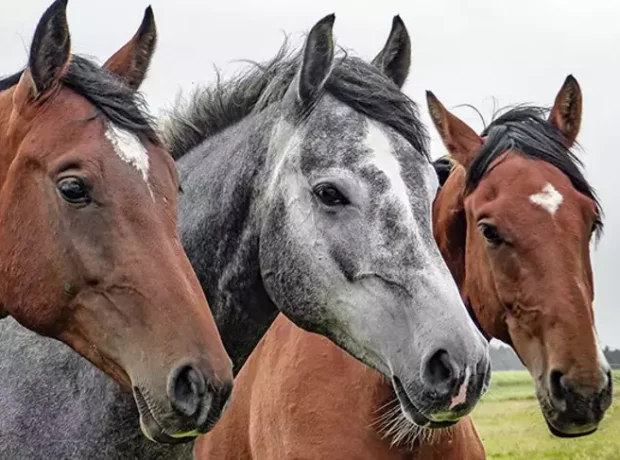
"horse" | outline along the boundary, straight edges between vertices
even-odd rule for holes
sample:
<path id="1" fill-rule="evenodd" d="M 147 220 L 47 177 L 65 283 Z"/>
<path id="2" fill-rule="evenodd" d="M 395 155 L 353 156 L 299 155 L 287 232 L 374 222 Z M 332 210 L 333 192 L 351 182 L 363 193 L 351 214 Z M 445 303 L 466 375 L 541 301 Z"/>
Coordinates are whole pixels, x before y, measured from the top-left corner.
<path id="1" fill-rule="evenodd" d="M 475 318 L 487 336 L 496 338 L 512 346 L 533 377 L 540 407 L 551 434 L 560 437 L 579 437 L 595 432 L 612 401 L 613 381 L 611 370 L 598 341 L 593 312 L 594 287 L 590 254 L 591 241 L 599 239 L 603 228 L 603 211 L 594 189 L 584 176 L 582 163 L 573 151 L 581 124 L 583 97 L 578 81 L 570 74 L 558 92 L 551 110 L 533 106 L 515 107 L 496 118 L 480 136 L 445 108 L 432 93 L 428 93 L 429 112 L 446 147 L 457 165 L 448 178 L 435 205 L 438 227 L 447 230 L 435 233 L 439 245 Z"/>
<path id="2" fill-rule="evenodd" d="M 408 459 L 412 458 L 475 460 L 485 458 L 484 449 L 470 418 L 466 417 L 455 426 L 437 430 L 425 430 L 404 414 L 393 383 L 383 375 L 360 362 L 326 338 L 298 327 L 284 315 L 280 314 L 254 350 L 235 380 L 234 398 L 219 426 L 196 442 L 195 459 L 322 459 L 337 452 L 344 459 Z M 407 79 L 411 58 L 411 41 L 404 23 L 399 16 L 395 16 L 385 46 L 372 63 L 400 88 Z M 400 56 L 398 66 L 385 60 L 385 56 Z M 441 178 L 439 167 L 433 163 L 437 176 Z"/>
<path id="3" fill-rule="evenodd" d="M 431 226 L 431 206 L 437 187 L 437 176 L 427 154 L 427 137 L 415 106 L 386 74 L 398 79 L 408 67 L 409 43 L 396 31 L 372 65 L 353 57 L 336 55 L 333 36 L 334 14 L 320 20 L 310 29 L 302 51 L 289 53 L 285 45 L 273 60 L 220 85 L 199 89 L 172 112 L 164 133 L 179 168 L 184 198 L 179 202 L 182 240 L 212 308 L 225 345 L 238 370 L 279 311 L 301 327 L 324 336 L 362 362 L 378 370 L 395 384 L 404 412 L 420 423 L 438 427 L 453 424 L 474 407 L 488 382 L 489 361 L 486 342 L 471 321 L 433 238 Z M 228 235 L 225 243 L 217 242 L 213 235 Z"/>
<path id="4" fill-rule="evenodd" d="M 488 383 L 487 344 L 472 324 L 434 241 L 430 225 L 431 206 L 438 181 L 427 154 L 428 136 L 418 117 L 417 107 L 380 70 L 357 59 L 333 59 L 332 20 L 331 16 L 320 22 L 309 35 L 303 52 L 289 57 L 285 47 L 268 65 L 255 67 L 236 78 L 199 90 L 188 106 L 180 105 L 164 128 L 166 143 L 177 158 L 181 180 L 179 233 L 199 278 L 236 372 L 281 310 L 299 324 L 332 336 L 369 361 L 380 358 L 391 364 L 400 385 L 409 389 L 400 393 L 411 417 L 417 416 L 408 394 L 426 411 L 418 417 L 433 417 L 438 424 L 451 424 L 455 417 L 469 411 Z M 70 416 L 58 413 L 52 422 L 29 428 L 26 440 L 37 446 L 39 434 L 56 439 L 50 447 L 60 458 L 66 458 L 73 444 L 79 444 L 80 455 L 95 458 L 190 458 L 185 445 L 157 451 L 160 457 L 144 453 L 153 446 L 133 434 L 133 406 L 101 375 L 70 354 L 51 346 L 45 339 L 29 334 L 27 345 L 51 362 L 48 375 L 36 374 L 26 385 L 46 385 L 53 393 L 54 403 L 74 408 Z M 424 377 L 438 387 L 454 378 L 454 394 L 459 390 L 463 402 L 440 416 L 435 412 L 443 400 L 431 405 L 426 393 L 411 393 L 411 373 L 423 368 L 439 346 L 447 350 L 431 360 L 434 372 Z M 396 46 L 388 48 L 380 60 L 393 76 L 406 67 L 406 55 Z M 60 368 L 64 379 L 79 388 L 71 397 L 54 387 Z M 463 387 L 465 366 L 473 367 L 468 384 Z M 417 286 L 399 286 L 411 280 L 418 279 Z M 19 438 L 9 440 L 17 452 Z M 414 293 L 425 301 L 410 298 Z"/>
<path id="5" fill-rule="evenodd" d="M 0 234 L 0 312 L 38 334 L 63 342 L 133 393 L 144 435 L 160 442 L 186 442 L 209 430 L 219 417 L 232 389 L 232 365 L 221 341 L 202 289 L 180 242 L 176 224 L 178 178 L 172 157 L 166 152 L 136 90 L 144 76 L 149 59 L 144 58 L 156 44 L 151 11 L 147 10 L 139 34 L 107 61 L 104 69 L 71 52 L 65 0 L 57 0 L 44 12 L 35 30 L 26 69 L 0 81 Z M 15 366 L 35 351 L 30 349 L 23 354 L 2 357 L 0 368 L 3 381 L 0 405 L 9 421 L 0 428 L 0 451 L 5 458 L 26 458 L 6 446 L 5 439 L 26 420 L 32 422 L 32 414 L 18 411 L 21 401 L 6 400 L 16 395 L 8 388 L 25 384 Z M 35 393 L 47 391 L 44 385 L 36 387 Z M 53 384 L 63 385 L 61 376 Z"/>
<path id="6" fill-rule="evenodd" d="M 513 345 L 534 377 L 542 411 L 553 434 L 566 437 L 593 433 L 610 404 L 612 384 L 608 366 L 595 339 L 592 309 L 593 289 L 589 255 L 590 239 L 602 230 L 602 213 L 594 192 L 579 169 L 581 165 L 569 148 L 575 143 L 580 123 L 582 99 L 577 80 L 568 76 L 547 119 L 541 107 L 516 107 L 494 120 L 480 137 L 445 108 L 432 93 L 427 94 L 430 114 L 453 160 L 435 162 L 438 173 L 445 181 L 433 205 L 434 235 L 474 318 L 488 338 L 495 337 Z M 483 446 L 470 418 L 446 430 L 429 433 L 410 423 L 402 414 L 390 382 L 321 337 L 304 331 L 282 317 L 273 324 L 237 378 L 232 404 L 217 428 L 196 441 L 196 459 L 321 459 L 336 452 L 341 458 L 365 460 L 456 459 L 476 460 L 486 458 Z"/>

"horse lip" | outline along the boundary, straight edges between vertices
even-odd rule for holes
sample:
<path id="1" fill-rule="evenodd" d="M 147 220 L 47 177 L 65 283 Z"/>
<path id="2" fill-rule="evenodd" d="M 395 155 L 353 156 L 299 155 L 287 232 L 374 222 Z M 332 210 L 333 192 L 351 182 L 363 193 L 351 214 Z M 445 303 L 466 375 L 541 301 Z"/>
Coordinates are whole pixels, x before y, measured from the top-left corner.
<path id="1" fill-rule="evenodd" d="M 581 432 L 575 432 L 571 433 L 562 431 L 555 427 L 549 420 L 545 414 L 544 418 L 550 432 L 555 436 L 561 438 L 576 438 L 586 436 L 592 434 L 598 430 L 598 424 L 593 425 L 593 427 Z"/>
<path id="2" fill-rule="evenodd" d="M 196 438 L 190 437 L 185 437 L 175 438 L 167 433 L 156 420 L 146 400 L 138 387 L 133 387 L 133 392 L 140 416 L 140 427 L 142 432 L 147 439 L 159 444 L 180 444 L 189 442 L 194 440 Z"/>
<path id="3" fill-rule="evenodd" d="M 410 422 L 419 427 L 431 429 L 446 428 L 454 425 L 459 421 L 434 421 L 428 418 L 417 408 L 404 389 L 404 388 L 399 378 L 393 375 L 392 380 L 392 386 L 401 405 L 401 409 L 406 419 Z"/>

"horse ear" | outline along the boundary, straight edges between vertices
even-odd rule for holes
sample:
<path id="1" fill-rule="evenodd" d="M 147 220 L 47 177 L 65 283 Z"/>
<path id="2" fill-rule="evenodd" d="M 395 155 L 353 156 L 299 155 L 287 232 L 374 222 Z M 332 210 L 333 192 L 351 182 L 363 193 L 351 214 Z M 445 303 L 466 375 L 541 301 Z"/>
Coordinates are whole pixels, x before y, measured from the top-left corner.
<path id="1" fill-rule="evenodd" d="M 305 104 L 313 101 L 321 91 L 325 83 L 331 72 L 334 58 L 333 27 L 335 19 L 335 14 L 330 14 L 322 19 L 313 26 L 309 33 L 304 47 L 303 60 L 300 71 L 298 86 L 298 97 L 301 102 Z"/>
<path id="2" fill-rule="evenodd" d="M 566 147 L 569 148 L 573 145 L 578 135 L 580 128 L 582 112 L 582 93 L 579 85 L 576 79 L 570 74 L 565 80 L 563 85 L 556 97 L 555 102 L 549 117 L 549 122 L 559 130 L 563 134 Z"/>
<path id="3" fill-rule="evenodd" d="M 29 77 L 21 80 L 32 86 L 32 93 L 35 98 L 56 87 L 66 72 L 70 61 L 70 36 L 68 28 L 66 12 L 67 0 L 56 0 L 45 12 L 37 25 L 30 50 L 28 65 Z"/>
<path id="4" fill-rule="evenodd" d="M 411 42 L 410 37 L 402 19 L 398 15 L 393 18 L 392 27 L 385 46 L 373 60 L 372 64 L 378 68 L 400 88 L 403 86 L 408 75 L 411 62 Z"/>
<path id="5" fill-rule="evenodd" d="M 136 91 L 145 79 L 156 46 L 157 38 L 157 33 L 153 11 L 150 5 L 145 11 L 141 25 L 135 35 L 121 48 L 105 62 L 104 67 L 116 75 L 130 87 Z"/>
<path id="6" fill-rule="evenodd" d="M 466 169 L 468 169 L 483 144 L 483 139 L 479 136 L 465 123 L 457 117 L 448 111 L 432 92 L 428 91 L 426 93 L 429 112 L 432 120 L 444 144 L 456 162 L 460 164 Z"/>

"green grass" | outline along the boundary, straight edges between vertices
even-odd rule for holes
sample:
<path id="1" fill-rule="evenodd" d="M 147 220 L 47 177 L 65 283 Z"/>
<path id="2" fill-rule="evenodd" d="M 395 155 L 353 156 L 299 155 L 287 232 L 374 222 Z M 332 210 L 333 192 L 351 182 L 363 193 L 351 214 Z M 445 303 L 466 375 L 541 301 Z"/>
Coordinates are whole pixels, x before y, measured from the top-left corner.
<path id="1" fill-rule="evenodd" d="M 492 387 L 472 414 L 475 424 L 484 444 L 489 460 L 501 459 L 520 460 L 620 460 L 620 372 L 615 372 L 615 381 L 614 402 L 597 432 L 592 435 L 575 439 L 562 439 L 552 436 L 549 432 L 539 408 L 535 397 L 533 384 L 528 372 L 494 372 Z"/>

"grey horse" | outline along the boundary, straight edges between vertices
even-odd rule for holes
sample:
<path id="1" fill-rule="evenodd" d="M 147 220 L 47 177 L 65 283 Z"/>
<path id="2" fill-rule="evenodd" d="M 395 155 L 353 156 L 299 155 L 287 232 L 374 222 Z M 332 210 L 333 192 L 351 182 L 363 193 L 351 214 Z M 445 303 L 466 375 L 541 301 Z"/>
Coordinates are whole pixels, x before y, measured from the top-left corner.
<path id="1" fill-rule="evenodd" d="M 450 425 L 472 409 L 489 383 L 488 345 L 471 321 L 435 243 L 431 228 L 431 205 L 439 183 L 429 159 L 427 133 L 419 119 L 417 106 L 401 92 L 410 64 L 410 41 L 401 19 L 396 17 L 386 45 L 372 63 L 334 52 L 332 14 L 319 21 L 309 32 L 303 51 L 289 54 L 284 47 L 270 63 L 255 66 L 235 79 L 199 90 L 173 112 L 164 132 L 170 149 L 178 160 L 182 188 L 179 205 L 182 241 L 205 291 L 225 345 L 237 372 L 276 316 L 281 311 L 301 327 L 323 335 L 392 381 L 406 418 L 420 425 L 435 427 Z M 191 445 L 160 446 L 140 438 L 131 397 L 120 393 L 112 382 L 60 344 L 33 335 L 9 323 L 1 323 L 0 370 L 0 458 L 178 459 L 191 456 Z"/>

